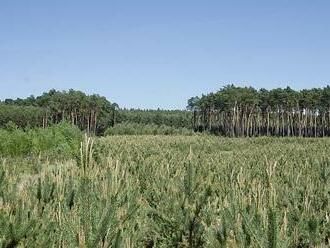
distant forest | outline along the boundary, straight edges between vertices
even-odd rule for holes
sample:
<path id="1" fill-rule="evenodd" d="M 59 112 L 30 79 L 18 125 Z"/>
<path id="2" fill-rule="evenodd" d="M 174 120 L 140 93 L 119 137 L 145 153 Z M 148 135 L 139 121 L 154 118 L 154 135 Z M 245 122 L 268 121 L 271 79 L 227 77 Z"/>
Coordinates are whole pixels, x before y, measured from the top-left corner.
<path id="1" fill-rule="evenodd" d="M 239 87 L 232 85 L 227 85 L 216 92 L 198 97 L 193 97 L 188 100 L 187 110 L 158 110 L 120 109 L 118 105 L 97 94 L 89 95 L 76 90 L 63 91 L 51 90 L 37 97 L 31 96 L 24 99 L 6 99 L 0 102 L 0 127 L 5 127 L 9 123 L 13 123 L 23 129 L 34 127 L 45 127 L 65 121 L 70 123 L 89 133 L 93 133 L 97 135 L 103 135 L 106 130 L 118 124 L 133 123 L 141 125 L 151 125 L 190 129 L 196 132 L 206 132 L 224 136 L 236 137 L 257 136 L 290 136 L 317 137 L 330 136 L 330 86 L 306 90 L 296 91 L 289 87 L 269 90 L 263 89 L 257 90 L 251 87 Z"/>
<path id="2" fill-rule="evenodd" d="M 297 92 L 289 87 L 283 89 L 279 88 L 269 90 L 263 89 L 257 90 L 251 87 L 237 87 L 233 85 L 227 85 L 216 92 L 198 97 L 193 97 L 188 100 L 188 109 L 193 112 L 193 126 L 195 130 L 202 131 L 207 131 L 220 135 L 234 137 L 257 136 L 265 135 L 272 136 L 292 136 L 317 137 L 330 136 L 330 86 L 322 88 L 305 89 Z"/>
<path id="3" fill-rule="evenodd" d="M 177 128 L 187 128 L 192 129 L 192 115 L 191 111 L 170 110 L 156 110 L 120 109 L 116 103 L 112 103 L 104 97 L 95 94 L 91 95 L 87 95 L 83 92 L 74 90 L 64 91 L 51 90 L 37 97 L 31 96 L 24 99 L 6 99 L 0 102 L 0 127 L 5 127 L 9 122 L 14 123 L 18 127 L 24 129 L 34 127 L 45 127 L 65 121 L 77 126 L 81 129 L 89 133 L 93 133 L 98 135 L 102 135 L 106 129 L 120 123 L 129 123 L 161 125 Z"/>

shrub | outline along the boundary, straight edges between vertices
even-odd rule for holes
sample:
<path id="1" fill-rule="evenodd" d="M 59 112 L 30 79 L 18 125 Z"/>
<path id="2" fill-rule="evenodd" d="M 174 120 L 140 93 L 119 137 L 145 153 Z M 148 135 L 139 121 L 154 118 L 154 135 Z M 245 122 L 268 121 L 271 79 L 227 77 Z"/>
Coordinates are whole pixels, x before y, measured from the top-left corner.
<path id="1" fill-rule="evenodd" d="M 15 128 L 10 124 L 6 125 L 7 128 L 0 130 L 0 137 L 1 141 L 0 148 L 0 155 L 14 157 L 18 156 L 37 155 L 41 154 L 49 156 L 60 157 L 66 157 L 66 158 L 74 156 L 79 149 L 80 142 L 82 141 L 82 132 L 77 128 L 67 123 L 63 123 L 44 129 L 40 128 L 32 129 L 25 131 Z"/>

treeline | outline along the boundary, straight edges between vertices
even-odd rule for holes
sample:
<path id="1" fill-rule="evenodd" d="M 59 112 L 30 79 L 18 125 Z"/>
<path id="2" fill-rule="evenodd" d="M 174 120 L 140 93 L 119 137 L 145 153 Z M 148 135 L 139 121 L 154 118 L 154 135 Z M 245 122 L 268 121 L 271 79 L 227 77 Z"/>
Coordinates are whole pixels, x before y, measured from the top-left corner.
<path id="1" fill-rule="evenodd" d="M 109 102 L 106 98 L 96 94 L 88 95 L 80 91 L 71 90 L 67 91 L 61 91 L 51 90 L 37 97 L 31 96 L 25 99 L 7 99 L 1 102 L 0 103 L 0 127 L 4 126 L 10 121 L 14 122 L 19 128 L 34 127 L 47 127 L 53 124 L 57 124 L 64 121 L 72 124 L 89 133 L 99 134 L 104 132 L 107 127 L 114 125 L 115 117 L 115 111 L 119 108 L 117 104 Z"/>
<path id="2" fill-rule="evenodd" d="M 157 129 L 157 133 L 167 132 L 166 129 L 178 129 L 178 133 L 183 128 L 192 130 L 192 114 L 190 111 L 172 110 L 159 110 L 120 109 L 116 103 L 111 103 L 104 97 L 95 94 L 88 95 L 80 91 L 71 90 L 65 91 L 51 90 L 37 97 L 31 96 L 24 99 L 7 99 L 0 102 L 0 128 L 5 127 L 7 123 L 12 122 L 16 124 L 18 128 L 25 129 L 42 127 L 45 128 L 49 126 L 63 122 L 68 122 L 89 133 L 94 133 L 97 135 L 103 135 L 106 130 L 110 128 L 115 133 L 113 126 L 121 124 L 115 130 L 130 130 L 136 123 L 140 127 L 146 125 L 142 129 L 146 131 L 149 127 L 153 127 L 145 133 L 155 133 L 154 129 Z"/>
<path id="3" fill-rule="evenodd" d="M 191 128 L 170 126 L 162 124 L 161 125 L 153 124 L 142 124 L 134 122 L 124 122 L 114 125 L 116 126 L 110 127 L 105 131 L 104 135 L 108 136 L 109 135 L 184 135 L 186 136 L 191 135 L 194 133 L 192 129 Z"/>
<path id="4" fill-rule="evenodd" d="M 26 129 L 28 127 L 42 127 L 42 125 L 45 121 L 45 117 L 50 115 L 49 114 L 45 108 L 33 106 L 21 106 L 12 104 L 8 104 L 0 103 L 0 126 L 1 128 L 6 126 L 7 124 L 11 122 L 15 123 L 18 127 Z"/>
<path id="5" fill-rule="evenodd" d="M 125 130 L 132 130 L 136 125 L 145 133 L 160 133 L 175 129 L 182 129 L 185 133 L 187 129 L 202 132 L 206 131 L 215 134 L 233 137 L 258 136 L 288 136 L 317 137 L 330 136 L 330 86 L 306 90 L 296 91 L 288 87 L 269 90 L 263 89 L 257 90 L 251 87 L 237 87 L 233 85 L 227 85 L 216 92 L 189 99 L 187 111 L 175 110 L 159 110 L 119 109 L 118 104 L 109 102 L 106 98 L 96 94 L 90 95 L 75 90 L 63 91 L 51 90 L 37 97 L 31 96 L 24 99 L 7 99 L 0 102 L 0 128 L 5 126 L 10 122 L 15 123 L 18 128 L 25 129 L 40 127 L 44 128 L 64 121 L 68 122 L 84 131 L 98 135 L 103 135 L 107 129 L 111 133 L 121 133 Z M 151 128 L 146 132 L 147 128 L 140 128 L 144 125 Z M 182 132 L 174 130 L 174 134 Z"/>
<path id="6" fill-rule="evenodd" d="M 190 135 L 193 133 L 192 124 L 192 112 L 184 110 L 163 110 L 159 109 L 155 110 L 127 109 L 119 109 L 115 117 L 115 125 L 111 126 L 106 130 L 105 135 L 180 135 Z"/>
<path id="7" fill-rule="evenodd" d="M 187 108 L 193 112 L 193 126 L 196 131 L 208 131 L 216 134 L 233 137 L 258 136 L 264 135 L 271 136 L 292 136 L 317 137 L 330 136 L 330 86 L 322 88 L 305 89 L 297 92 L 289 87 L 283 89 L 279 88 L 269 90 L 263 89 L 257 90 L 251 87 L 237 87 L 233 85 L 227 85 L 216 92 L 189 99 Z"/>
<path id="8" fill-rule="evenodd" d="M 117 117 L 117 123 L 133 123 L 147 125 L 156 125 L 160 126 L 162 125 L 175 128 L 187 128 L 192 129 L 192 115 L 191 111 L 171 110 L 151 110 L 129 109 L 119 109 Z"/>

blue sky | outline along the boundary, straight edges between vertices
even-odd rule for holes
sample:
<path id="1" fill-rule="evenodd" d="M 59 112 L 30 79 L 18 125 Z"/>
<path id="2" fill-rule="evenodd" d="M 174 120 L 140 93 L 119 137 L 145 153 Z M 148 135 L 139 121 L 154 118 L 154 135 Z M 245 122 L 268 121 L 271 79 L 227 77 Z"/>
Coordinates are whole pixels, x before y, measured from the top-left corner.
<path id="1" fill-rule="evenodd" d="M 330 84 L 330 1 L 309 1 L 297 0 L 255 1 L 167 0 L 162 1 L 130 0 L 103 1 L 65 0 L 0 0 L 0 99 L 8 98 L 25 97 L 31 94 L 37 95 L 52 88 L 61 90 L 70 88 L 103 95 L 123 107 L 182 109 L 189 97 L 216 90 L 226 84 L 231 83 L 268 88 L 290 86 L 296 89 L 316 87 L 321 87 Z"/>

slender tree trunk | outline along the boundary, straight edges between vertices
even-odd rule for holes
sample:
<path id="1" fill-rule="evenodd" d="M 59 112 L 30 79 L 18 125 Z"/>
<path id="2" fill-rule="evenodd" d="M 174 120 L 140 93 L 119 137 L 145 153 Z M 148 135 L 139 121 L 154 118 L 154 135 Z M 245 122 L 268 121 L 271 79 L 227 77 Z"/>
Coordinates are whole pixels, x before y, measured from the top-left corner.
<path id="1" fill-rule="evenodd" d="M 314 112 L 314 137 L 317 137 L 317 114 L 318 113 Z"/>
<path id="2" fill-rule="evenodd" d="M 270 120 L 270 114 L 268 110 L 267 111 L 267 136 L 269 136 Z"/>

